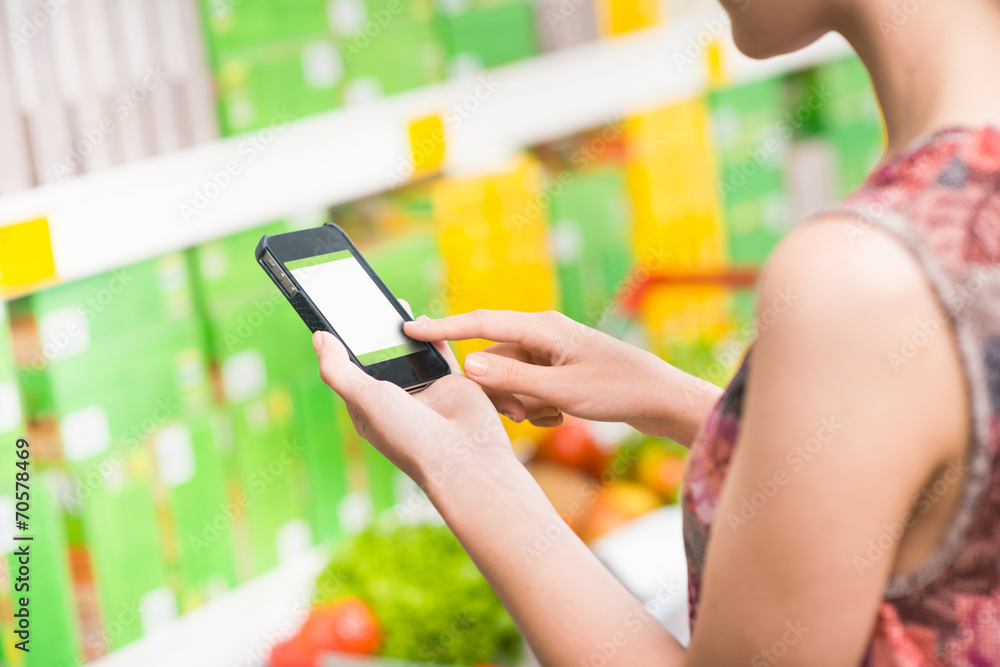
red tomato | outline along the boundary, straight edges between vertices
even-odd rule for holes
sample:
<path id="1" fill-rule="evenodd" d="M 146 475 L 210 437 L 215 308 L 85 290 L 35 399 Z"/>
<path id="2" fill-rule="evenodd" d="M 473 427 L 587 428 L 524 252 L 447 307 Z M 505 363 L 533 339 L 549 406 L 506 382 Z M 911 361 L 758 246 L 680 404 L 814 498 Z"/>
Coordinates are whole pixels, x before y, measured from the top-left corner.
<path id="1" fill-rule="evenodd" d="M 303 632 L 310 642 L 321 649 L 343 653 L 371 655 L 376 653 L 381 643 L 381 631 L 378 621 L 364 601 L 354 597 L 346 597 L 312 610 Z"/>
<path id="2" fill-rule="evenodd" d="M 271 667 L 318 667 L 319 649 L 300 633 L 292 638 L 275 645 L 272 649 L 269 661 Z"/>
<path id="3" fill-rule="evenodd" d="M 541 445 L 538 451 L 539 458 L 557 463 L 598 476 L 601 474 L 607 456 L 597 445 L 586 423 L 567 415 L 563 424 L 555 428 Z"/>

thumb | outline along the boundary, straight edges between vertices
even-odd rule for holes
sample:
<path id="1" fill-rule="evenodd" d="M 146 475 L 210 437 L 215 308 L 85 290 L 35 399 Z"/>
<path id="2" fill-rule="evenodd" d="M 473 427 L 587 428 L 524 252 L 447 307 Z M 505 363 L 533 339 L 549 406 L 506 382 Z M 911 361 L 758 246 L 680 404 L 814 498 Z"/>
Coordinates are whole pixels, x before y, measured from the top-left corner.
<path id="1" fill-rule="evenodd" d="M 313 336 L 313 344 L 319 360 L 320 376 L 325 383 L 346 400 L 351 401 L 360 398 L 359 394 L 369 387 L 376 380 L 362 371 L 357 365 L 352 362 L 343 343 L 333 335 L 325 331 L 316 331 Z"/>
<path id="2" fill-rule="evenodd" d="M 526 363 L 504 356 L 475 351 L 466 357 L 464 365 L 464 373 L 483 387 L 502 390 L 507 392 L 542 398 L 548 395 L 554 379 L 555 368 Z"/>

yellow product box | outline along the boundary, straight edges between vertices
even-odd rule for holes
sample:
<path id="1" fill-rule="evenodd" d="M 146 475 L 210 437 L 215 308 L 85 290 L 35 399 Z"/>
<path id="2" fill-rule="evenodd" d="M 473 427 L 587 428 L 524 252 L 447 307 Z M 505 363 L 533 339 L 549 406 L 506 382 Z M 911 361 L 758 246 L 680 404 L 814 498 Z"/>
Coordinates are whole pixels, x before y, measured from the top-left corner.
<path id="1" fill-rule="evenodd" d="M 556 304 L 555 275 L 548 249 L 547 205 L 543 200 L 541 171 L 534 159 L 520 158 L 506 173 L 443 181 L 437 189 L 434 198 L 443 255 L 449 281 L 462 287 L 450 300 L 450 312 L 463 312 L 477 308 L 490 308 L 532 311 L 552 309 Z M 459 350 L 463 355 L 482 346 L 471 342 L 459 344 Z"/>
<path id="2" fill-rule="evenodd" d="M 729 314 L 731 310 L 729 292 L 725 287 L 716 285 L 676 285 L 662 284 L 650 287 L 643 299 L 640 312 L 655 349 L 661 348 L 664 342 L 675 340 L 692 341 L 704 338 L 717 341 L 731 329 Z"/>
<path id="3" fill-rule="evenodd" d="M 633 116 L 625 121 L 628 160 L 627 179 L 635 210 L 635 245 L 639 262 L 654 272 L 701 272 L 720 270 L 725 264 L 725 235 L 720 203 L 715 187 L 716 172 L 714 167 L 707 109 L 701 100 L 690 100 Z"/>
<path id="4" fill-rule="evenodd" d="M 598 26 L 598 32 L 603 36 L 610 36 L 623 34 L 638 29 L 654 25 L 661 21 L 659 0 L 596 0 L 595 4 Z"/>

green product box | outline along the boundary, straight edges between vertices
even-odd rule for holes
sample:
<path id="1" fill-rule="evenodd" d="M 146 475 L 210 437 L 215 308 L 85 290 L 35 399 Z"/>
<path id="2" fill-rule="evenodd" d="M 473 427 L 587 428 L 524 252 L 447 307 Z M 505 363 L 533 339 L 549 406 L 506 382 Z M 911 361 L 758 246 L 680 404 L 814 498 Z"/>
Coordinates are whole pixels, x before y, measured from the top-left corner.
<path id="1" fill-rule="evenodd" d="M 82 518 L 84 534 L 96 585 L 99 606 L 109 650 L 115 649 L 161 626 L 178 614 L 176 594 L 167 586 L 166 570 L 149 468 L 150 464 L 140 452 L 121 461 L 115 458 L 111 464 L 112 473 L 104 477 L 103 486 L 88 489 L 88 497 L 83 501 Z"/>
<path id="2" fill-rule="evenodd" d="M 278 222 L 200 246 L 191 251 L 189 258 L 196 277 L 196 291 L 204 319 L 205 334 L 210 354 L 221 366 L 224 393 L 230 402 L 240 402 L 259 396 L 270 386 L 305 366 L 315 367 L 315 355 L 308 330 L 297 314 L 253 257 L 253 251 L 262 235 L 274 235 L 291 231 L 288 223 Z"/>
<path id="3" fill-rule="evenodd" d="M 121 334 L 117 345 L 91 349 L 82 354 L 63 359 L 50 361 L 44 370 L 22 369 L 20 374 L 31 416 L 36 419 L 55 418 L 59 420 L 67 458 L 72 461 L 99 454 L 118 441 L 127 446 L 143 432 L 150 431 L 146 424 L 162 422 L 186 409 L 195 409 L 211 403 L 211 389 L 208 379 L 199 324 L 193 319 L 167 327 L 143 327 Z M 76 444 L 75 434 L 81 438 Z"/>
<path id="4" fill-rule="evenodd" d="M 753 325 L 756 315 L 756 294 L 754 290 L 746 289 L 733 291 L 732 306 L 734 328 L 738 336 L 743 337 L 744 335 L 748 337 L 753 334 Z"/>
<path id="5" fill-rule="evenodd" d="M 720 183 L 719 187 L 722 201 L 725 205 L 757 199 L 768 195 L 776 190 L 785 189 L 786 170 L 790 162 L 784 157 L 775 157 L 762 164 L 752 159 L 736 164 L 720 164 Z"/>
<path id="6" fill-rule="evenodd" d="M 621 168 L 603 167 L 573 174 L 565 183 L 561 180 L 549 187 L 550 201 L 549 216 L 552 222 L 552 238 L 563 311 L 572 318 L 590 325 L 596 324 L 608 310 L 632 267 L 634 260 L 631 248 L 631 210 L 625 175 Z"/>
<path id="7" fill-rule="evenodd" d="M 791 141 L 795 134 L 794 125 L 799 121 L 784 107 L 786 88 L 781 79 L 767 79 L 759 82 L 713 91 L 709 96 L 713 143 L 718 162 L 720 194 L 725 202 L 755 199 L 780 187 L 789 163 Z"/>
<path id="8" fill-rule="evenodd" d="M 371 266 L 395 296 L 409 303 L 414 317 L 425 315 L 437 318 L 444 315 L 449 288 L 445 283 L 445 270 L 437 236 L 430 231 L 421 231 L 366 247 L 362 251 Z"/>
<path id="9" fill-rule="evenodd" d="M 7 308 L 5 304 L 0 301 L 0 381 L 12 379 L 16 377 L 16 366 L 14 358 L 13 345 L 11 337 L 10 324 L 7 313 Z"/>
<path id="10" fill-rule="evenodd" d="M 881 115 L 870 78 L 866 69 L 857 57 L 851 56 L 821 66 L 815 69 L 812 75 L 812 85 L 814 92 L 826 101 L 819 107 L 819 119 L 824 130 L 845 126 L 850 126 L 860 122 L 881 123 Z"/>
<path id="11" fill-rule="evenodd" d="M 340 105 L 341 89 L 345 74 L 343 58 L 337 45 L 328 35 L 322 33 L 313 36 L 267 44 L 220 57 L 216 70 L 218 88 L 220 124 L 226 136 L 257 130 L 278 132 L 288 121 L 332 110 Z"/>
<path id="12" fill-rule="evenodd" d="M 340 44 L 349 77 L 354 83 L 345 96 L 350 100 L 359 96 L 358 87 L 378 87 L 367 94 L 389 94 L 440 80 L 443 74 L 444 58 L 434 20 L 434 0 L 331 0 L 329 7 L 330 28 Z"/>
<path id="13" fill-rule="evenodd" d="M 15 443 L 18 438 L 27 438 L 20 393 L 16 381 L 12 380 L 0 381 L 0 465 L 4 466 L 3 470 L 10 471 L 9 477 L 13 475 L 15 462 L 19 460 L 16 456 Z M 0 489 L 3 489 L 6 480 L 0 479 Z"/>
<path id="14" fill-rule="evenodd" d="M 320 380 L 315 369 L 301 371 L 292 382 L 296 435 L 304 450 L 307 495 L 306 502 L 315 541 L 319 543 L 339 536 L 342 532 L 339 516 L 339 508 L 348 491 L 347 470 L 347 459 L 340 433 L 340 429 L 333 392 Z"/>
<path id="15" fill-rule="evenodd" d="M 0 646 L 12 656 L 20 658 L 21 662 L 3 663 L 39 667 L 78 664 L 80 635 L 70 577 L 67 547 L 61 513 L 55 495 L 53 478 L 29 463 L 30 493 L 29 530 L 22 534 L 33 537 L 31 541 L 10 541 L 0 567 L 0 577 L 10 588 L 0 593 Z M 32 622 L 27 654 L 13 647 L 21 639 L 15 636 L 14 605 L 20 597 L 28 597 Z M 5 480 L 0 489 L 0 511 L 13 518 L 16 499 L 14 484 Z M 30 582 L 18 581 L 20 565 L 18 551 L 22 546 L 28 548 L 30 563 Z"/>
<path id="16" fill-rule="evenodd" d="M 753 153 L 763 148 L 769 138 L 786 145 L 792 138 L 792 125 L 785 105 L 786 91 L 783 79 L 771 78 L 750 83 L 714 90 L 708 95 L 714 145 L 717 157 L 724 163 L 739 163 L 753 157 Z M 772 148 L 769 153 L 778 152 Z"/>
<path id="17" fill-rule="evenodd" d="M 297 483 L 304 463 L 305 447 L 295 436 L 292 399 L 289 391 L 283 387 L 273 387 L 264 397 L 229 407 L 233 428 L 235 466 L 240 488 L 238 499 L 246 518 L 247 546 L 252 557 L 252 571 L 258 575 L 313 545 L 313 536 Z"/>
<path id="18" fill-rule="evenodd" d="M 857 187 L 882 155 L 885 145 L 884 125 L 869 75 L 857 57 L 849 57 L 817 68 L 812 75 L 815 89 L 821 92 L 830 101 L 822 107 L 820 114 L 821 132 L 834 147 L 838 163 L 838 194 L 844 196 Z"/>
<path id="19" fill-rule="evenodd" d="M 219 363 L 224 394 L 228 402 L 241 402 L 261 395 L 270 387 L 303 368 L 316 369 L 316 357 L 309 330 L 298 315 L 275 288 L 271 288 L 268 294 L 255 301 L 249 309 L 242 309 L 208 321 L 214 357 Z"/>
<path id="20" fill-rule="evenodd" d="M 791 128 L 793 140 L 798 141 L 814 138 L 822 133 L 823 125 L 822 119 L 832 97 L 830 88 L 817 79 L 815 70 L 811 69 L 788 73 L 785 78 L 786 105 L 785 124 Z"/>
<path id="21" fill-rule="evenodd" d="M 155 463 L 158 494 L 164 498 L 170 519 L 163 540 L 173 558 L 180 581 L 181 608 L 186 611 L 235 586 L 236 576 L 231 520 L 226 511 L 225 478 L 222 461 L 218 448 L 220 440 L 216 415 L 209 409 L 183 417 L 157 430 L 149 440 Z"/>
<path id="22" fill-rule="evenodd" d="M 11 380 L 15 380 L 17 377 L 16 363 L 12 351 L 8 348 L 0 351 L 0 382 Z M 0 331 L 0 337 L 6 337 L 7 332 L 5 328 Z M 0 340 L 0 346 L 10 343 L 6 340 Z"/>
<path id="23" fill-rule="evenodd" d="M 443 56 L 441 46 L 429 28 L 421 28 L 408 33 L 399 34 L 390 41 L 383 39 L 363 49 L 350 49 L 345 57 L 348 82 L 344 91 L 344 101 L 348 104 L 364 103 L 388 95 L 428 85 L 440 81 L 444 78 Z"/>
<path id="24" fill-rule="evenodd" d="M 403 473 L 376 449 L 369 443 L 365 442 L 363 446 L 363 455 L 369 490 L 373 510 L 377 513 L 390 509 L 402 500 L 399 496 L 400 484 Z"/>
<path id="25" fill-rule="evenodd" d="M 538 47 L 534 21 L 534 6 L 529 0 L 507 0 L 490 4 L 469 6 L 456 12 L 440 16 L 441 33 L 450 68 L 453 72 L 479 68 L 489 68 L 533 56 L 538 52 Z"/>
<path id="26" fill-rule="evenodd" d="M 837 162 L 838 192 L 839 196 L 846 196 L 859 186 L 882 157 L 885 145 L 885 135 L 881 125 L 866 121 L 860 121 L 852 125 L 839 127 L 827 132 L 827 137 L 833 147 Z"/>
<path id="27" fill-rule="evenodd" d="M 190 319 L 195 312 L 188 270 L 182 253 L 172 253 L 161 257 L 74 282 L 55 286 L 32 294 L 11 303 L 12 319 L 30 318 L 34 320 L 41 349 L 47 359 L 60 358 L 84 352 L 93 346 L 114 342 L 133 328 L 147 326 L 163 326 Z"/>
<path id="28" fill-rule="evenodd" d="M 288 224 L 281 220 L 201 245 L 189 251 L 189 260 L 195 280 L 195 291 L 202 309 L 211 317 L 218 309 L 228 309 L 234 296 L 250 291 L 267 287 L 277 289 L 255 259 L 254 250 L 263 235 L 276 235 L 290 231 Z"/>
<path id="29" fill-rule="evenodd" d="M 790 91 L 782 79 L 773 78 L 757 82 L 715 91 L 709 96 L 714 144 L 718 156 L 719 186 L 726 221 L 730 260 L 737 265 L 758 265 L 763 263 L 772 249 L 791 225 L 791 210 L 785 177 L 790 165 L 791 142 L 801 127 L 822 110 L 801 104 L 791 110 L 785 105 Z"/>
<path id="30" fill-rule="evenodd" d="M 330 9 L 331 27 L 341 46 L 346 66 L 348 81 L 344 91 L 344 101 L 349 104 L 363 103 L 379 97 L 427 85 L 442 80 L 444 75 L 444 55 L 434 20 L 434 3 L 430 0 L 332 0 Z"/>
<path id="31" fill-rule="evenodd" d="M 326 0 L 241 0 L 237 2 L 214 0 L 203 0 L 206 33 L 212 53 L 218 58 L 227 54 L 273 42 L 297 38 L 322 32 L 327 28 Z"/>
<path id="32" fill-rule="evenodd" d="M 731 262 L 737 266 L 760 266 L 765 262 L 773 249 L 792 225 L 792 214 L 786 191 L 783 187 L 776 187 L 771 192 L 763 194 L 755 198 L 725 203 L 725 215 Z"/>
<path id="33" fill-rule="evenodd" d="M 24 435 L 24 413 L 22 397 L 18 383 L 10 336 L 5 316 L 6 310 L 0 303 L 0 439 L 0 451 L 10 451 L 6 444 Z M 13 469 L 8 466 L 5 470 Z"/>

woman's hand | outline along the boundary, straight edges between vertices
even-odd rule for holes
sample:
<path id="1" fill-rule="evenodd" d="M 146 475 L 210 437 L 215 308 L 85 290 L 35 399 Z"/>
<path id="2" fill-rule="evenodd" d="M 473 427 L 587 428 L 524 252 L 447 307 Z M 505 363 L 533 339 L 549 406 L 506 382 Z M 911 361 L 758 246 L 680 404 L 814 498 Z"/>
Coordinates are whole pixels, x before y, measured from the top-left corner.
<path id="1" fill-rule="evenodd" d="M 437 381 L 423 391 L 412 396 L 396 385 L 371 378 L 350 360 L 338 338 L 319 331 L 313 337 L 323 380 L 345 400 L 358 432 L 420 485 L 514 617 L 542 664 L 587 664 L 596 654 L 594 644 L 612 637 L 628 637 L 627 645 L 613 644 L 620 664 L 643 664 L 642 658 L 655 658 L 658 664 L 678 665 L 683 651 L 663 626 L 654 619 L 564 523 L 526 468 L 516 460 L 496 409 L 478 384 L 461 375 L 446 343 L 436 343 L 456 372 Z"/>
<path id="2" fill-rule="evenodd" d="M 345 400 L 351 418 L 358 432 L 422 488 L 440 486 L 461 466 L 492 465 L 515 460 L 505 431 L 496 410 L 478 385 L 461 375 L 454 357 L 446 344 L 437 345 L 455 371 L 414 396 L 392 383 L 377 380 L 364 372 L 350 360 L 342 343 L 328 332 L 316 332 L 313 337 L 323 381 Z"/>
<path id="3" fill-rule="evenodd" d="M 423 319 L 406 323 L 405 334 L 422 341 L 460 340 L 482 338 L 498 342 L 484 351 L 472 353 L 465 360 L 465 374 L 483 387 L 498 410 L 517 422 L 526 419 L 539 426 L 555 426 L 562 422 L 562 412 L 590 420 L 626 422 L 647 434 L 671 438 L 687 446 L 722 392 L 717 387 L 679 371 L 652 354 L 576 322 L 557 312 L 528 313 L 481 310 L 436 320 Z"/>

